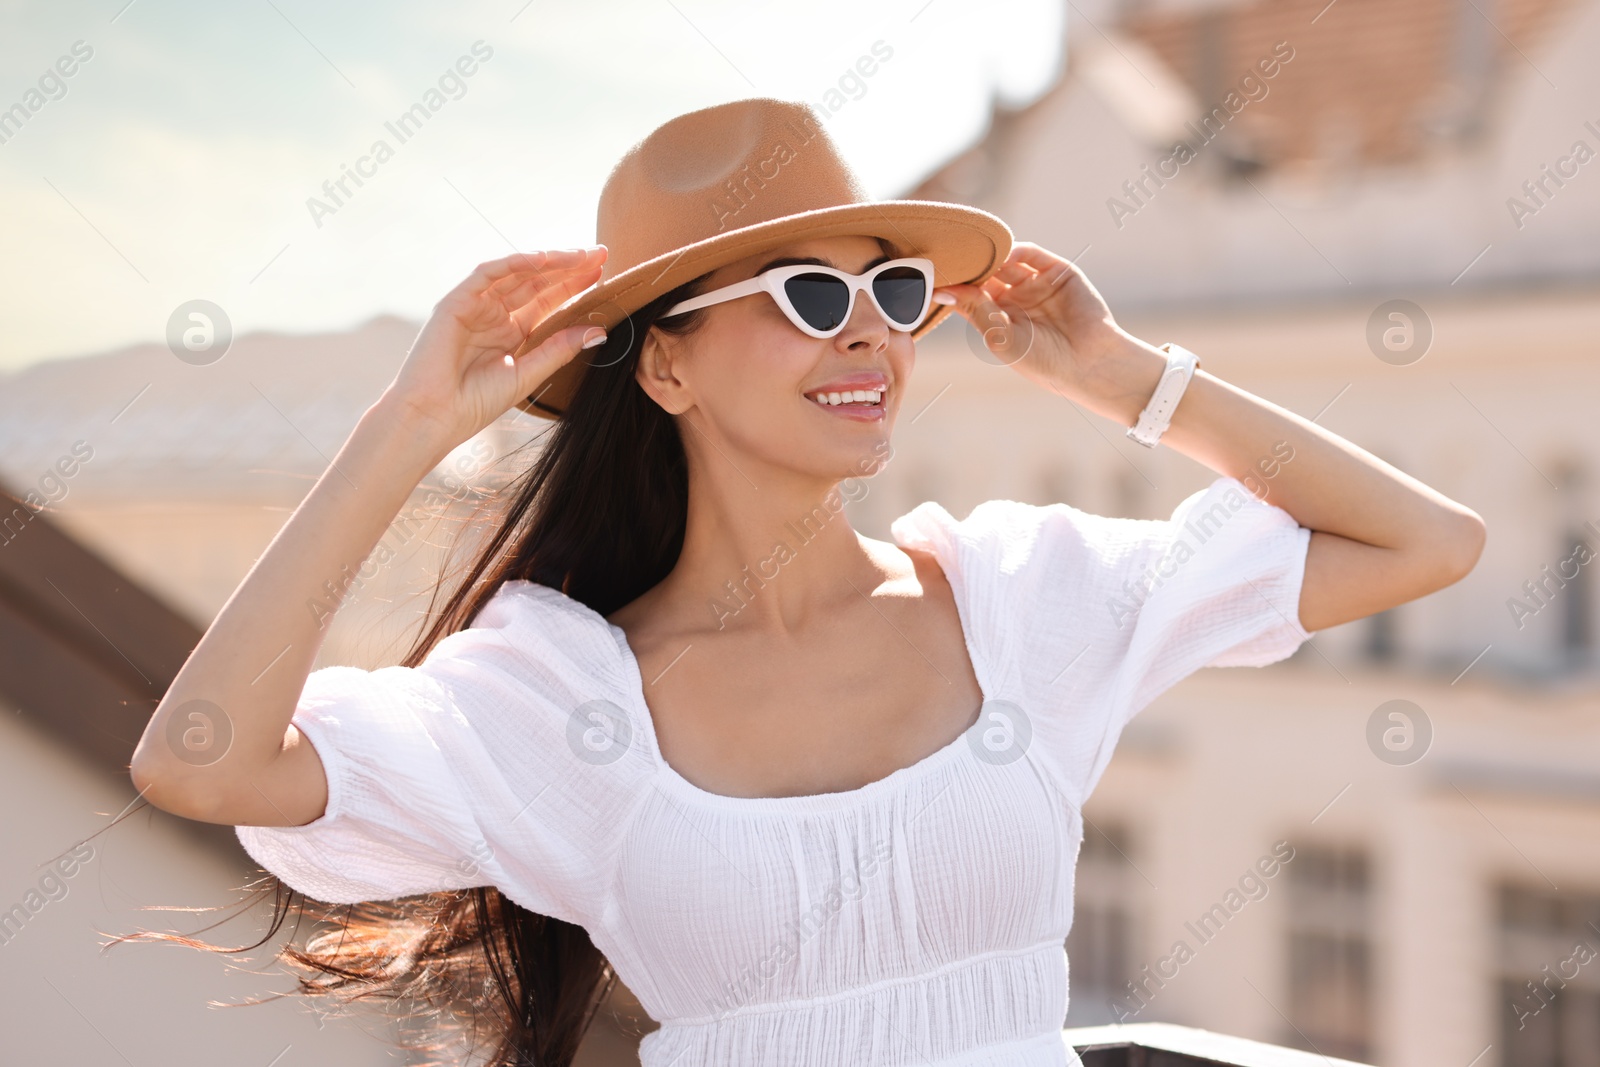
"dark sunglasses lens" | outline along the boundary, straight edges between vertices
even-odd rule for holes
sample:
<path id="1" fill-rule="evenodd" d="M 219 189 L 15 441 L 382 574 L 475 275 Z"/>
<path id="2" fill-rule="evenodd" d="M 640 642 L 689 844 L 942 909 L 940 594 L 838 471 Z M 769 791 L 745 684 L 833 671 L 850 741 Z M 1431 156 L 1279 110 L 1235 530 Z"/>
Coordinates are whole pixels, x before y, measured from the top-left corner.
<path id="1" fill-rule="evenodd" d="M 790 301 L 806 323 L 818 330 L 833 330 L 844 322 L 849 309 L 850 290 L 842 280 L 825 274 L 814 273 L 798 275 L 787 280 L 783 285 Z"/>
<path id="2" fill-rule="evenodd" d="M 873 290 L 878 302 L 889 317 L 898 324 L 908 326 L 915 324 L 920 316 L 925 302 L 927 290 L 927 280 L 924 272 L 912 267 L 895 267 L 881 273 L 874 279 Z"/>

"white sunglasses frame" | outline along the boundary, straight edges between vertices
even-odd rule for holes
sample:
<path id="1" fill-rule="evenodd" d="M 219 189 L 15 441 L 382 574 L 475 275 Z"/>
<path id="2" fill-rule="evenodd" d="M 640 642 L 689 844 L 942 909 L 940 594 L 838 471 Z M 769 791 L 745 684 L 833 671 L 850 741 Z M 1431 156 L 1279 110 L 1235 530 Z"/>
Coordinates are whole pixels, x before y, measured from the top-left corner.
<path id="1" fill-rule="evenodd" d="M 845 328 L 854 309 L 857 293 L 864 291 L 886 323 L 898 332 L 910 332 L 924 323 L 930 311 L 935 283 L 934 263 L 928 258 L 908 257 L 889 260 L 861 274 L 852 274 L 827 266 L 815 264 L 795 264 L 772 268 L 751 278 L 725 286 L 674 305 L 660 317 L 664 318 L 765 291 L 770 295 L 793 325 L 811 337 L 821 339 L 833 338 Z M 823 331 L 810 326 L 793 306 L 784 287 L 787 280 L 799 275 L 813 273 L 825 274 L 843 280 L 850 289 L 849 302 L 843 320 L 833 330 Z M 887 269 L 908 266 L 921 270 L 927 278 L 923 306 L 913 323 L 901 326 L 883 308 L 872 289 L 872 284 L 878 274 Z"/>

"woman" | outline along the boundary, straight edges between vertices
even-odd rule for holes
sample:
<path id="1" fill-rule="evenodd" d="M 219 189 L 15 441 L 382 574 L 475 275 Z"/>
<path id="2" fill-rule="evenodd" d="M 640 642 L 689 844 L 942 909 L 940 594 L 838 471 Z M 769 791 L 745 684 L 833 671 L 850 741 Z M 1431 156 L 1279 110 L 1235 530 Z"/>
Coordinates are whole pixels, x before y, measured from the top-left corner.
<path id="1" fill-rule="evenodd" d="M 235 825 L 249 853 L 293 888 L 328 904 L 424 899 L 365 911 L 294 959 L 331 977 L 307 989 L 397 993 L 463 1008 L 496 1026 L 493 1063 L 568 1063 L 614 968 L 661 1026 L 640 1047 L 644 1064 L 1060 1064 L 1078 814 L 1127 719 L 1179 679 L 1206 665 L 1260 665 L 1281 659 L 1318 631 L 1449 586 L 1472 568 L 1484 539 L 1479 516 L 1330 433 L 1125 332 L 1074 265 L 963 206 L 869 201 L 804 106 L 754 99 L 680 116 L 632 149 L 606 183 L 596 248 L 513 256 L 481 266 L 437 305 L 398 374 L 206 633 L 153 716 L 133 761 L 133 780 L 156 805 L 194 819 Z M 859 536 L 840 512 L 840 484 L 882 469 L 915 360 L 915 339 L 952 308 L 981 329 L 998 357 L 1025 322 L 1032 342 L 1004 359 L 1033 382 L 1206 464 L 1220 476 L 1163 522 L 1102 518 L 1068 507 L 989 501 L 960 522 L 930 501 L 893 523 L 894 544 Z M 417 482 L 450 451 L 515 404 L 560 420 L 485 547 L 403 667 L 311 671 L 326 613 L 306 609 L 328 582 L 359 569 Z M 233 737 L 225 756 L 202 764 L 167 747 L 169 720 L 201 700 L 220 708 Z"/>

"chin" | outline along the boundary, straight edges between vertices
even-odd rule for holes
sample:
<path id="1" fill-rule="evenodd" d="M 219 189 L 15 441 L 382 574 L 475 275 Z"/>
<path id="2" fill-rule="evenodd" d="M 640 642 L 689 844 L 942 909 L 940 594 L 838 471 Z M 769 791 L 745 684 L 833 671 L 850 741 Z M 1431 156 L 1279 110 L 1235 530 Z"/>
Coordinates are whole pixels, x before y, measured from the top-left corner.
<path id="1" fill-rule="evenodd" d="M 838 481 L 854 478 L 870 478 L 883 470 L 892 454 L 889 434 L 884 427 L 858 427 L 859 432 L 846 439 L 841 436 L 827 441 L 816 441 L 804 452 L 813 461 L 804 465 L 821 476 Z M 791 462 L 797 457 L 791 451 L 789 458 Z"/>
<path id="2" fill-rule="evenodd" d="M 886 466 L 893 452 L 890 442 L 892 416 L 870 422 L 833 416 L 820 420 L 808 413 L 802 418 L 771 418 L 744 428 L 748 433 L 738 435 L 748 449 L 775 467 L 785 467 L 810 477 L 834 481 L 875 476 Z"/>

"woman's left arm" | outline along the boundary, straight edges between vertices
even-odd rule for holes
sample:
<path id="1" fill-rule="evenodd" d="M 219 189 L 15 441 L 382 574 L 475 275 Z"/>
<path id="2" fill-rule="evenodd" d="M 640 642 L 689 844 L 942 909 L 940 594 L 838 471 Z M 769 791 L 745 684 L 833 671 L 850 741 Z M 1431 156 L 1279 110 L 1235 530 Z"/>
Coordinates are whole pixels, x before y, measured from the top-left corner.
<path id="1" fill-rule="evenodd" d="M 1473 569 L 1485 543 L 1485 523 L 1475 512 L 1305 418 L 1197 369 L 1160 441 L 1223 475 L 1268 488 L 1264 497 L 1311 531 L 1299 606 L 1300 624 L 1310 632 L 1377 613 L 1453 584 Z M 1100 295 L 1072 263 L 1036 245 L 1018 241 L 1003 267 L 981 286 L 959 285 L 940 289 L 956 298 L 957 311 L 986 330 L 1003 314 L 1013 325 L 1024 319 L 1033 332 L 1027 354 L 1010 365 L 1025 377 L 1125 426 L 1134 425 L 1167 365 L 1162 351 L 1119 328 Z M 1292 450 L 1292 461 L 1281 462 L 1284 441 Z M 1274 471 L 1269 484 L 1263 480 L 1263 462 Z M 993 334 L 1003 346 L 1009 332 Z"/>

